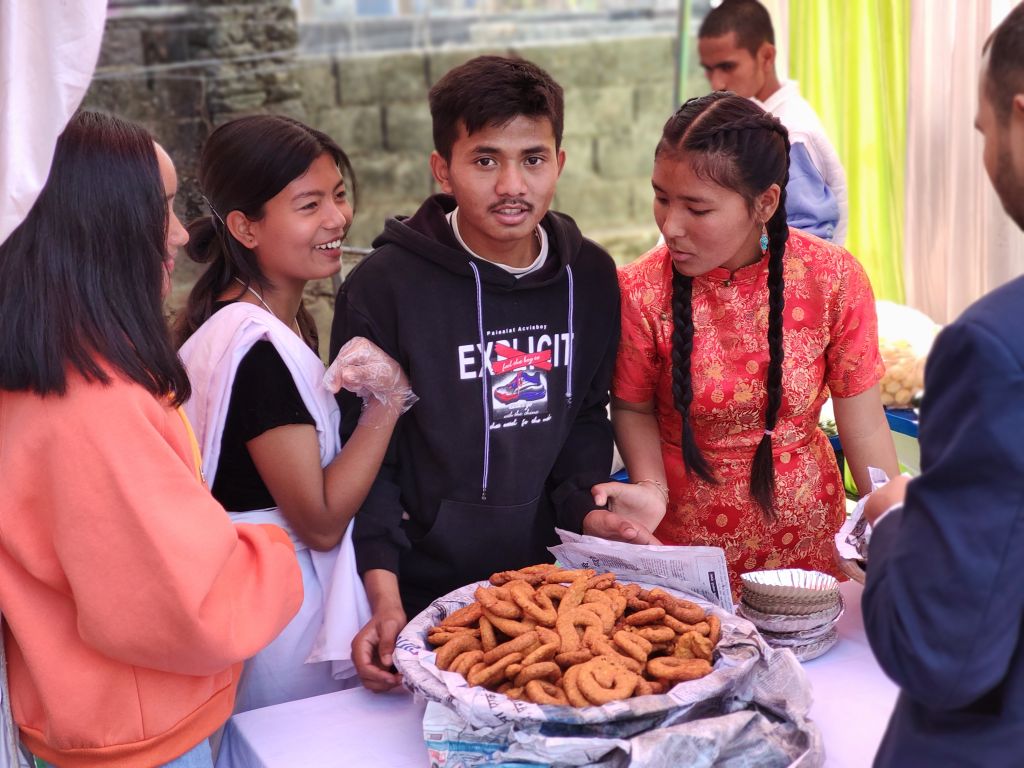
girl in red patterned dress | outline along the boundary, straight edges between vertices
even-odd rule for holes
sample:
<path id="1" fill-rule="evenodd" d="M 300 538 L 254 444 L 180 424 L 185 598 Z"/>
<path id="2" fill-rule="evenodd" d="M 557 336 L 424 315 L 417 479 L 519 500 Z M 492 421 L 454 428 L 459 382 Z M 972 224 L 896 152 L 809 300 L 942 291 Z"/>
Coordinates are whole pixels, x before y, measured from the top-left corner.
<path id="1" fill-rule="evenodd" d="M 844 518 L 844 490 L 833 451 L 818 425 L 820 409 L 831 393 L 844 450 L 859 488 L 868 489 L 867 465 L 898 475 L 896 455 L 881 404 L 878 383 L 882 375 L 872 290 L 862 267 L 846 250 L 787 226 L 785 208 L 789 145 L 785 127 L 749 100 L 718 92 L 686 102 L 668 121 L 656 151 L 653 177 L 655 218 L 666 242 L 621 270 L 622 336 L 613 384 L 613 421 L 620 450 L 636 486 L 606 485 L 595 489 L 598 502 L 607 497 L 648 514 L 641 522 L 658 523 L 655 535 L 666 544 L 719 546 L 724 548 L 734 592 L 739 588 L 739 574 L 753 570 L 794 567 L 834 572 L 833 538 Z"/>

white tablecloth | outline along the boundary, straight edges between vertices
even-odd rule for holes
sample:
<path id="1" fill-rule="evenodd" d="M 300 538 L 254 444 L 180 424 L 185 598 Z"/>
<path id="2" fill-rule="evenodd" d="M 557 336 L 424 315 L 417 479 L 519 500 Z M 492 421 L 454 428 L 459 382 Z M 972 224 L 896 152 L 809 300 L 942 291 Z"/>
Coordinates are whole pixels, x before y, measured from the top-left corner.
<path id="1" fill-rule="evenodd" d="M 845 611 L 838 624 L 839 640 L 826 654 L 803 664 L 812 685 L 814 702 L 811 709 L 811 718 L 820 726 L 825 744 L 827 768 L 866 768 L 870 766 L 894 706 L 898 690 L 897 686 L 885 676 L 872 654 L 864 630 L 860 602 L 863 587 L 855 582 L 850 581 L 841 585 L 841 592 L 845 601 Z"/>
<path id="2" fill-rule="evenodd" d="M 379 768 L 425 768 L 428 764 L 422 733 L 423 706 L 403 691 L 379 696 L 359 688 L 243 713 L 232 718 L 226 727 L 216 768 L 345 768 L 364 765 Z M 815 700 L 810 714 L 822 730 L 829 768 L 865 768 L 870 765 L 895 701 L 897 687 L 883 675 L 872 655 L 864 633 L 860 607 L 861 586 L 850 581 L 841 587 L 847 608 L 839 623 L 840 640 L 827 654 L 804 665 L 813 686 Z"/>
<path id="3" fill-rule="evenodd" d="M 393 693 L 377 695 L 361 687 L 250 711 L 232 717 L 225 728 L 216 768 L 348 768 L 356 766 L 372 766 L 376 768 L 425 768 L 429 765 L 422 730 L 422 720 L 425 704 L 417 702 L 403 689 Z"/>

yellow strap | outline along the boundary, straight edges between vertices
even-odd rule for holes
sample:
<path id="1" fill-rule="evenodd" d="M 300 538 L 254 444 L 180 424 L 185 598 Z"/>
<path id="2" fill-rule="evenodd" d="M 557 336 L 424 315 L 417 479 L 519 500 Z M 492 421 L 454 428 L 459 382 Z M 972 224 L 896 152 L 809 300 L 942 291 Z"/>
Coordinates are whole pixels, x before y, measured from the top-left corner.
<path id="1" fill-rule="evenodd" d="M 194 433 L 194 431 L 183 408 L 179 406 L 176 409 L 185 427 L 192 449 L 195 470 L 197 478 L 205 485 L 206 484 L 205 477 L 202 470 L 202 459 L 200 447 Z"/>

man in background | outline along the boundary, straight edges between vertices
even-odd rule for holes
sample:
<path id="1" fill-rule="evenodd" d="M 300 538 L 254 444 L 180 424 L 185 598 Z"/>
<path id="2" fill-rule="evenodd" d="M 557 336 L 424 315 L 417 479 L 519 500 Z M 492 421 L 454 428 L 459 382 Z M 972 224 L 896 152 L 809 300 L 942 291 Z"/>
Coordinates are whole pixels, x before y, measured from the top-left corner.
<path id="1" fill-rule="evenodd" d="M 845 172 L 836 152 L 826 135 L 821 121 L 809 103 L 800 94 L 796 81 L 780 82 L 775 69 L 776 53 L 774 31 L 768 10 L 756 0 L 726 0 L 705 17 L 698 34 L 698 48 L 701 66 L 714 90 L 729 90 L 752 100 L 777 117 L 788 128 L 791 145 L 790 171 L 786 201 L 787 219 L 790 226 L 806 231 L 840 245 L 845 241 L 848 216 Z"/>

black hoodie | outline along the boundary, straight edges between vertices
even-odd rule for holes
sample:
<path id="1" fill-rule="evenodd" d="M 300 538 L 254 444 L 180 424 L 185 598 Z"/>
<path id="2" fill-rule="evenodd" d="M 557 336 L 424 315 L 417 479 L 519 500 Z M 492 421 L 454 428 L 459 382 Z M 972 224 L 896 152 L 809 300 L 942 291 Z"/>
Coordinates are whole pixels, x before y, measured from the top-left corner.
<path id="1" fill-rule="evenodd" d="M 331 337 L 331 360 L 344 342 L 355 335 L 370 338 L 403 366 L 420 401 L 400 419 L 385 462 L 355 521 L 354 538 L 359 570 L 384 569 L 398 573 L 403 602 L 410 617 L 443 593 L 499 571 L 552 560 L 545 547 L 557 542 L 554 526 L 580 532 L 584 516 L 595 507 L 589 488 L 608 479 L 612 454 L 612 434 L 606 410 L 619 333 L 619 296 L 614 262 L 599 246 L 584 238 L 571 218 L 551 211 L 541 220 L 549 241 L 549 255 L 542 269 L 518 279 L 499 267 L 471 256 L 460 246 L 445 216 L 456 204 L 450 196 L 430 197 L 411 219 L 389 219 L 372 252 L 347 277 L 338 295 Z M 356 397 L 344 391 L 340 395 L 343 440 L 354 430 L 361 405 Z M 490 366 L 482 369 L 480 348 L 486 348 Z"/>

